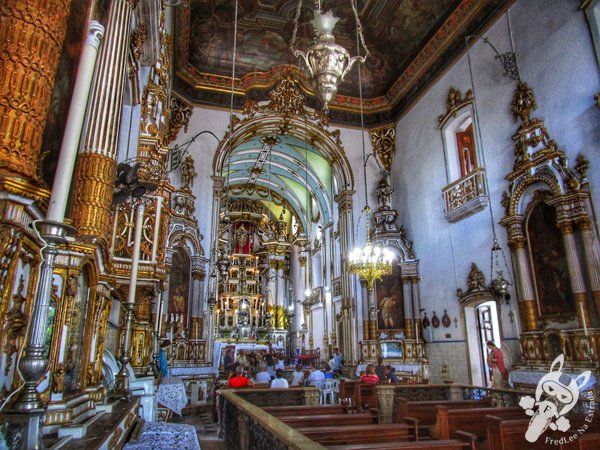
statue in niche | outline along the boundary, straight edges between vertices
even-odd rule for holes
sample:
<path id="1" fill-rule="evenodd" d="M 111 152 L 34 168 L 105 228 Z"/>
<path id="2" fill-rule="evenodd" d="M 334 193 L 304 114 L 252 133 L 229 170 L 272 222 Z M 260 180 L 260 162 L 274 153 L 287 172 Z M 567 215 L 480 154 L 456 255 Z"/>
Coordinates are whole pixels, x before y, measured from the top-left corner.
<path id="1" fill-rule="evenodd" d="M 480 271 L 475 263 L 472 263 L 470 273 L 469 273 L 467 282 L 469 291 L 481 290 L 486 288 L 485 283 L 485 278 L 484 274 Z"/>
<path id="2" fill-rule="evenodd" d="M 389 181 L 389 176 L 386 172 L 379 182 L 378 187 L 376 191 L 377 198 L 379 203 L 379 211 L 391 209 L 390 201 L 391 199 L 391 194 L 395 191 L 391 187 Z"/>

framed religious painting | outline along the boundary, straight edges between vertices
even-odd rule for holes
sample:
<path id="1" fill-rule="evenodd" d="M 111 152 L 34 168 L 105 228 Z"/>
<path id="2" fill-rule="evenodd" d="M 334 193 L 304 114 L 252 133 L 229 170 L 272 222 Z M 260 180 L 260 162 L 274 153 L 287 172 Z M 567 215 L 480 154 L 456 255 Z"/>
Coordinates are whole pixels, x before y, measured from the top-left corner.
<path id="1" fill-rule="evenodd" d="M 191 259 L 185 249 L 177 247 L 173 253 L 172 264 L 170 275 L 169 290 L 168 313 L 179 317 L 179 322 L 186 325 L 189 317 L 189 289 L 191 273 Z"/>
<path id="2" fill-rule="evenodd" d="M 393 265 L 392 275 L 384 276 L 382 280 L 377 282 L 375 287 L 378 313 L 378 321 L 377 325 L 379 330 L 389 330 L 404 329 L 404 319 L 403 293 L 401 275 L 401 269 L 399 265 Z"/>

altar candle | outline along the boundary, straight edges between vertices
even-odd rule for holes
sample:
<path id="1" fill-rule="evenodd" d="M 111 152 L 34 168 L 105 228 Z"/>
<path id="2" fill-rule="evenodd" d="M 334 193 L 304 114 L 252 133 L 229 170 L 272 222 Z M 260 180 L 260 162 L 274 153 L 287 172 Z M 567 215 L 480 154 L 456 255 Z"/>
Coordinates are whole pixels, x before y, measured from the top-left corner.
<path id="1" fill-rule="evenodd" d="M 585 315 L 584 312 L 584 307 L 583 302 L 580 302 L 579 304 L 580 308 L 582 321 L 583 323 L 584 333 L 587 339 L 588 336 L 588 333 Z"/>

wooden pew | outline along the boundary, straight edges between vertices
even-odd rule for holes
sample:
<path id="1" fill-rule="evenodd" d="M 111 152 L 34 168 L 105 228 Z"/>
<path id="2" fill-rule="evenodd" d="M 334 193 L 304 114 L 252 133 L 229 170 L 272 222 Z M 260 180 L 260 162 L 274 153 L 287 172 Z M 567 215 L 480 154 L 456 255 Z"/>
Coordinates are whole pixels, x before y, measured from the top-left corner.
<path id="1" fill-rule="evenodd" d="M 523 419 L 528 417 L 521 407 L 499 408 L 495 407 L 481 408 L 470 408 L 454 409 L 448 406 L 442 405 L 437 405 L 436 410 L 436 420 L 435 427 L 432 431 L 432 435 L 438 439 L 451 439 L 458 430 L 471 433 L 477 436 L 479 444 L 482 444 L 486 439 L 487 428 L 486 423 L 483 419 L 486 415 L 492 415 L 506 419 Z"/>
<path id="2" fill-rule="evenodd" d="M 412 401 L 402 397 L 395 398 L 396 412 L 393 422 L 402 422 L 408 420 L 415 421 L 419 427 L 419 433 L 427 434 L 434 426 L 436 422 L 437 412 L 436 406 L 441 405 L 446 406 L 452 409 L 462 409 L 484 407 L 492 406 L 488 400 L 443 400 L 421 401 Z"/>
<path id="3" fill-rule="evenodd" d="M 317 405 L 313 406 L 303 405 L 301 406 L 282 406 L 268 407 L 262 408 L 268 413 L 278 418 L 286 416 L 301 416 L 318 415 L 341 414 L 347 413 L 347 407 L 342 405 Z"/>
<path id="4" fill-rule="evenodd" d="M 332 445 L 326 447 L 331 450 L 365 450 L 369 449 L 386 450 L 426 450 L 433 449 L 456 450 L 476 450 L 476 437 L 468 433 L 458 432 L 456 439 L 442 440 L 432 440 L 413 442 L 397 441 L 399 442 L 385 442 L 366 444 Z"/>
<path id="5" fill-rule="evenodd" d="M 346 404 L 352 408 L 352 399 L 354 395 L 355 387 L 358 381 L 350 380 L 340 380 L 339 387 L 338 398 L 341 404 Z"/>
<path id="6" fill-rule="evenodd" d="M 360 413 L 358 414 L 340 414 L 318 415 L 294 416 L 288 416 L 278 417 L 279 420 L 291 427 L 296 428 L 335 426 L 357 425 L 376 424 L 378 420 L 377 414 Z"/>
<path id="7" fill-rule="evenodd" d="M 355 382 L 355 389 L 353 395 L 353 401 L 356 408 L 359 412 L 369 409 L 378 407 L 378 398 L 376 388 L 377 385 L 372 384 L 368 384 L 360 382 Z"/>
<path id="8" fill-rule="evenodd" d="M 485 419 L 487 427 L 487 440 L 489 450 L 510 450 L 514 449 L 525 450 L 530 450 L 546 449 L 550 447 L 560 450 L 591 449 L 596 449 L 600 448 L 600 420 L 596 417 L 590 422 L 585 421 L 585 417 L 579 416 L 569 418 L 571 425 L 570 429 L 566 432 L 546 430 L 538 439 L 535 443 L 528 442 L 525 438 L 525 434 L 529 426 L 530 419 L 520 420 L 508 420 L 495 416 L 486 416 Z M 575 434 L 579 437 L 570 443 L 554 445 L 547 442 L 547 439 L 559 440 Z M 581 435 L 577 430 L 583 427 L 586 423 L 588 427 Z"/>
<path id="9" fill-rule="evenodd" d="M 346 444 L 356 445 L 357 444 L 407 441 L 414 436 L 414 427 L 406 424 L 399 424 L 352 425 L 319 427 L 310 427 L 296 428 L 297 431 L 303 434 L 312 440 L 318 442 L 323 445 Z"/>

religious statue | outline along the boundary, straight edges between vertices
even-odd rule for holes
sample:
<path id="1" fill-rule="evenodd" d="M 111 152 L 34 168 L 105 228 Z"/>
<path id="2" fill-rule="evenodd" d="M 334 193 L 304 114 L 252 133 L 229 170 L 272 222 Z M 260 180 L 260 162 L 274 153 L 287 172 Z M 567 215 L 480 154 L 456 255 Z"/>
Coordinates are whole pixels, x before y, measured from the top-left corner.
<path id="1" fill-rule="evenodd" d="M 470 272 L 468 276 L 468 287 L 469 291 L 481 290 L 486 288 L 485 283 L 485 279 L 484 274 L 480 271 L 475 263 L 472 263 Z"/>
<path id="2" fill-rule="evenodd" d="M 377 198 L 379 203 L 379 211 L 385 210 L 391 208 L 390 203 L 391 194 L 394 192 L 394 189 L 390 186 L 388 173 L 384 175 L 379 182 L 378 187 L 376 191 Z"/>
<path id="3" fill-rule="evenodd" d="M 195 171 L 194 162 L 193 158 L 189 155 L 184 158 L 184 159 L 181 163 L 180 167 L 183 186 L 183 190 L 190 191 L 193 184 L 193 179 L 197 176 L 197 172 Z"/>

